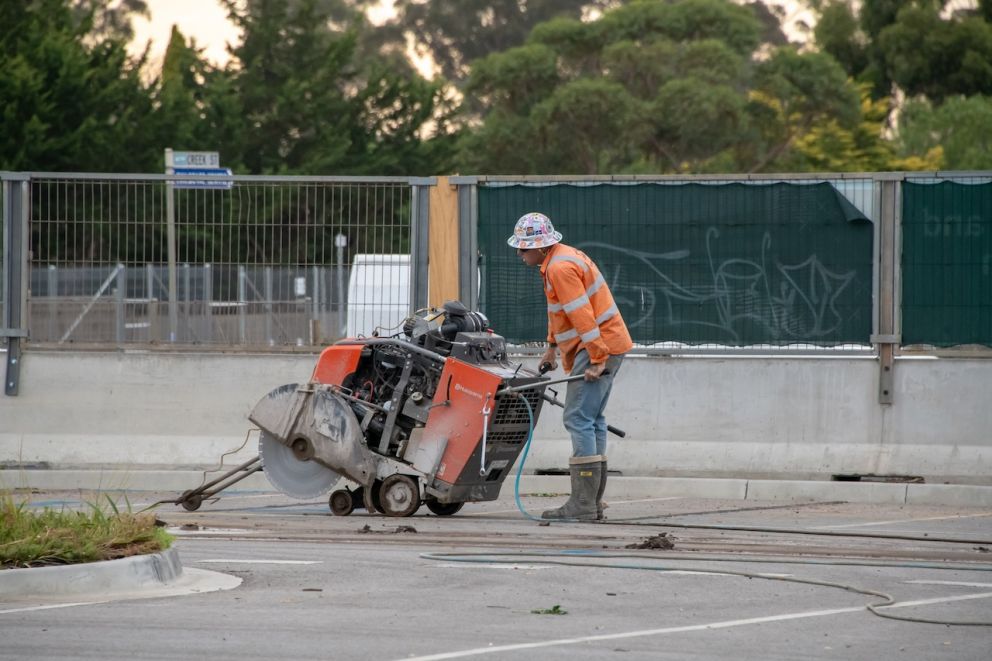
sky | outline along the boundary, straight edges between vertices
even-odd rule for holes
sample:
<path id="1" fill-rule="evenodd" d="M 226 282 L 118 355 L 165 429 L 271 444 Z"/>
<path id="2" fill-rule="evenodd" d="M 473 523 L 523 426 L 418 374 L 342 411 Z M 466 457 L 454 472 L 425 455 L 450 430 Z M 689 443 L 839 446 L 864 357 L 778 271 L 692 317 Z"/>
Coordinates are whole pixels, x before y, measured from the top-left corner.
<path id="1" fill-rule="evenodd" d="M 181 32 L 188 38 L 194 38 L 198 48 L 205 48 L 205 58 L 216 64 L 224 64 L 228 58 L 226 43 L 237 42 L 239 31 L 228 21 L 226 12 L 216 0 L 145 0 L 151 14 L 150 19 L 134 18 L 135 38 L 131 45 L 131 53 L 140 53 L 148 41 L 152 41 L 151 62 L 155 65 L 161 62 L 173 25 L 178 25 Z M 380 5 L 370 11 L 369 18 L 374 23 L 383 22 L 396 13 L 392 10 L 393 0 L 380 0 Z"/>

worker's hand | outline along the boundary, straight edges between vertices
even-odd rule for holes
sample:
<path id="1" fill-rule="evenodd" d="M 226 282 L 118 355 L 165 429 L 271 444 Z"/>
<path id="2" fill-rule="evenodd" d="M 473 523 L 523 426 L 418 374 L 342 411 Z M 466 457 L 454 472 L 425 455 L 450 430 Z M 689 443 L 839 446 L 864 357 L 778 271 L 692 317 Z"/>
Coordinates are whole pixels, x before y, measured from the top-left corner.
<path id="1" fill-rule="evenodd" d="M 555 347 L 551 346 L 545 352 L 539 361 L 539 365 L 549 364 L 551 368 L 547 371 L 555 370 L 558 366 L 557 359 L 557 351 Z"/>
<path id="2" fill-rule="evenodd" d="M 584 381 L 594 381 L 600 379 L 606 368 L 606 362 L 591 365 L 584 371 Z"/>

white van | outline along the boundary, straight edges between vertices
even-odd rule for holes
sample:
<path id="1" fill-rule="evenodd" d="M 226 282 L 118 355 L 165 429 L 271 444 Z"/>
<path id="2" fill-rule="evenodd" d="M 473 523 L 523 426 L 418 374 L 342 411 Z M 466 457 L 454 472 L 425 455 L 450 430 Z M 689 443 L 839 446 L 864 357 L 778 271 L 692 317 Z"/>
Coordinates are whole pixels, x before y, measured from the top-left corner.
<path id="1" fill-rule="evenodd" d="M 349 337 L 370 336 L 378 327 L 380 336 L 388 336 L 402 331 L 403 321 L 410 315 L 411 285 L 411 264 L 409 255 L 359 254 L 355 256 L 349 279 L 346 334 Z"/>

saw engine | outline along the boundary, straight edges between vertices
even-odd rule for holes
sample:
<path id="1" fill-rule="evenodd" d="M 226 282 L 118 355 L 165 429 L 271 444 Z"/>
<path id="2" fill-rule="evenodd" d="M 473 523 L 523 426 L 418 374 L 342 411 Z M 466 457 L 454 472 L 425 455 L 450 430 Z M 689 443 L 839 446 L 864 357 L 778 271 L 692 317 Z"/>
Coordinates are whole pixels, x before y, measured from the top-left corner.
<path id="1" fill-rule="evenodd" d="M 358 486 L 332 491 L 328 502 L 334 515 L 347 515 L 357 508 L 397 517 L 413 515 L 423 503 L 436 515 L 453 515 L 466 503 L 495 500 L 540 414 L 547 378 L 507 360 L 505 339 L 489 330 L 486 317 L 454 300 L 437 309 L 408 318 L 397 336 L 342 340 L 322 350 L 309 383 L 282 385 L 261 398 L 248 417 L 260 428 L 258 465 L 250 462 L 238 468 L 252 472 L 262 469 L 273 486 L 287 495 L 304 500 L 324 496 L 343 476 Z M 178 503 L 195 510 L 206 495 L 188 491 Z"/>

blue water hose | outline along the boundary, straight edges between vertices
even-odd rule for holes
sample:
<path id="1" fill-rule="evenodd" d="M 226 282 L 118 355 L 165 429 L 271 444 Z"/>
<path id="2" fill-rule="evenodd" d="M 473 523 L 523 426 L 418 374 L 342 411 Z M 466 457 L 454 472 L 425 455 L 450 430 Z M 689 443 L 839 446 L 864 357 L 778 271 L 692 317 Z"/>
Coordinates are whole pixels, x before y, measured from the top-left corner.
<path id="1" fill-rule="evenodd" d="M 515 480 L 514 489 L 514 494 L 516 505 L 525 518 L 535 521 L 542 522 L 543 520 L 530 514 L 524 507 L 520 498 L 520 480 L 533 438 L 534 426 L 533 410 L 525 396 L 519 393 L 515 393 L 522 400 L 527 409 L 529 421 L 529 427 L 528 436 L 521 455 Z"/>

